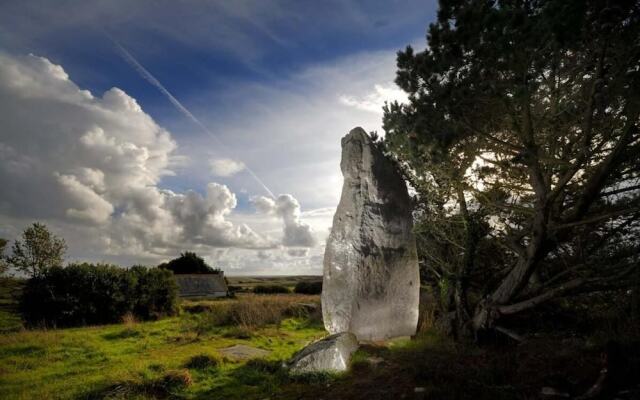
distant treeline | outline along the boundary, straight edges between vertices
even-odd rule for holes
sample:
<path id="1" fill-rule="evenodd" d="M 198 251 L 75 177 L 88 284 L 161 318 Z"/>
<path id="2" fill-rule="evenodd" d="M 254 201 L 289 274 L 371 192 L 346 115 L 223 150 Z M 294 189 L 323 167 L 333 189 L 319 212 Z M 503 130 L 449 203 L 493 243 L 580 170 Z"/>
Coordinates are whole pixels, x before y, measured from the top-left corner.
<path id="1" fill-rule="evenodd" d="M 320 294 L 322 291 L 322 281 L 317 281 L 307 282 L 299 282 L 294 286 L 293 292 L 297 294 Z M 253 293 L 260 294 L 271 294 L 288 293 L 292 293 L 286 286 L 278 285 L 261 285 L 253 288 Z"/>
<path id="2" fill-rule="evenodd" d="M 125 314 L 131 314 L 140 319 L 155 319 L 162 316 L 174 314 L 177 310 L 177 286 L 171 270 L 138 266 L 127 269 L 112 265 L 81 263 L 83 264 L 71 264 L 66 267 L 50 267 L 26 282 L 20 303 L 20 309 L 25 322 L 30 325 L 59 326 L 72 326 L 90 324 L 99 324 L 119 322 Z"/>
<path id="3" fill-rule="evenodd" d="M 300 294 L 321 294 L 322 290 L 322 280 L 318 281 L 312 281 L 308 282 L 302 281 L 297 283 L 294 289 L 294 292 Z"/>
<path id="4" fill-rule="evenodd" d="M 253 288 L 253 293 L 260 294 L 273 294 L 290 293 L 289 289 L 285 286 L 279 285 L 261 285 Z"/>

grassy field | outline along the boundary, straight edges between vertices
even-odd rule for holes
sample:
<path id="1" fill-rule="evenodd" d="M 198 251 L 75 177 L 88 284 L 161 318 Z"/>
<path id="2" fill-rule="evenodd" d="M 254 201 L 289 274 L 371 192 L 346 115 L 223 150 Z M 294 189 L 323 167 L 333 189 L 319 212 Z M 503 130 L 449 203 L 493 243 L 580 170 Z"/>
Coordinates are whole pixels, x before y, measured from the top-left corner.
<path id="1" fill-rule="evenodd" d="M 0 399 L 15 399 L 136 398 L 150 398 L 178 396 L 182 398 L 214 398 L 237 399 L 258 398 L 273 391 L 273 381 L 263 369 L 278 365 L 307 343 L 324 335 L 324 330 L 319 322 L 308 317 L 287 317 L 285 308 L 300 301 L 318 301 L 317 297 L 288 295 L 280 296 L 264 296 L 257 300 L 250 295 L 236 300 L 200 301 L 199 306 L 209 303 L 210 310 L 202 309 L 197 313 L 183 312 L 180 316 L 152 322 L 135 322 L 129 319 L 122 324 L 54 330 L 26 330 L 0 334 Z M 277 312 L 282 311 L 280 322 L 261 324 L 272 320 L 252 321 L 250 316 L 240 323 L 226 324 L 212 315 L 230 307 L 246 304 L 246 309 L 260 307 L 255 303 L 265 303 Z M 271 352 L 260 362 L 239 360 L 222 356 L 219 349 L 241 344 Z M 198 355 L 205 359 L 213 360 L 214 366 L 190 367 L 189 360 Z"/>
<path id="2" fill-rule="evenodd" d="M 120 324 L 65 329 L 25 330 L 15 314 L 14 294 L 20 291 L 20 284 L 9 284 L 0 289 L 1 311 L 0 332 L 0 399 L 327 399 L 363 400 L 388 399 L 539 399 L 542 387 L 560 388 L 574 396 L 582 394 L 596 381 L 603 366 L 603 349 L 615 337 L 618 359 L 609 358 L 607 366 L 613 373 L 617 399 L 633 399 L 640 395 L 637 377 L 640 372 L 640 350 L 637 327 L 628 317 L 621 320 L 622 325 L 588 323 L 590 332 L 559 331 L 557 326 L 549 333 L 532 336 L 524 343 L 506 342 L 483 346 L 454 342 L 437 334 L 430 326 L 427 312 L 421 331 L 415 338 L 379 343 L 364 343 L 355 355 L 349 372 L 337 375 L 289 376 L 282 363 L 308 343 L 325 335 L 320 315 L 318 296 L 241 294 L 234 299 L 182 301 L 180 316 L 140 323 L 126 317 Z M 239 359 L 225 353 L 225 348 L 242 345 L 269 352 L 257 358 Z M 607 329 L 593 331 L 598 325 Z"/>
<path id="3" fill-rule="evenodd" d="M 296 276 L 228 276 L 227 278 L 229 285 L 246 290 L 250 290 L 257 286 L 274 285 L 283 286 L 292 290 L 298 282 L 315 282 L 322 281 L 322 276 L 308 275 L 298 275 Z"/>

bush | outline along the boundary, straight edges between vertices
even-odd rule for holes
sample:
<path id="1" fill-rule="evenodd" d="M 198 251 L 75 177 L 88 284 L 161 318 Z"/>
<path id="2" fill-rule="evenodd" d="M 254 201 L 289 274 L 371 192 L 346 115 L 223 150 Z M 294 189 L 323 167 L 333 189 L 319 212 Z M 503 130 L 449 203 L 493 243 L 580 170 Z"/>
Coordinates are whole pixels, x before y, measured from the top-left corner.
<path id="1" fill-rule="evenodd" d="M 192 357 L 185 363 L 185 367 L 189 369 L 202 370 L 219 367 L 220 361 L 217 357 L 207 354 L 200 354 Z"/>
<path id="2" fill-rule="evenodd" d="M 253 288 L 253 293 L 258 294 L 271 294 L 286 293 L 290 293 L 289 289 L 287 287 L 279 285 L 264 285 L 262 286 L 257 286 Z"/>
<path id="3" fill-rule="evenodd" d="M 20 310 L 25 321 L 29 325 L 43 324 L 51 326 L 69 326 L 120 322 L 127 313 L 142 319 L 154 318 L 175 313 L 177 306 L 177 286 L 171 272 L 153 268 L 135 267 L 129 270 L 111 265 L 94 264 L 70 264 L 67 268 L 55 267 L 46 270 L 42 274 L 27 281 L 20 300 Z"/>
<path id="4" fill-rule="evenodd" d="M 143 319 L 156 319 L 165 315 L 173 315 L 177 310 L 177 298 L 178 288 L 172 273 L 169 271 L 158 268 L 148 268 L 140 266 L 134 266 L 127 272 L 135 277 L 136 284 L 133 293 L 133 314 Z"/>
<path id="5" fill-rule="evenodd" d="M 322 281 L 306 282 L 303 281 L 296 284 L 294 289 L 294 293 L 301 294 L 308 294 L 312 295 L 321 294 L 322 290 Z"/>
<path id="6" fill-rule="evenodd" d="M 191 385 L 193 382 L 191 375 L 189 371 L 185 369 L 181 370 L 168 371 L 156 385 L 160 384 L 163 387 L 167 390 L 178 390 L 183 389 Z"/>
<path id="7" fill-rule="evenodd" d="M 228 285 L 228 289 L 230 293 L 232 293 L 245 292 L 247 290 L 241 286 L 238 286 Z"/>

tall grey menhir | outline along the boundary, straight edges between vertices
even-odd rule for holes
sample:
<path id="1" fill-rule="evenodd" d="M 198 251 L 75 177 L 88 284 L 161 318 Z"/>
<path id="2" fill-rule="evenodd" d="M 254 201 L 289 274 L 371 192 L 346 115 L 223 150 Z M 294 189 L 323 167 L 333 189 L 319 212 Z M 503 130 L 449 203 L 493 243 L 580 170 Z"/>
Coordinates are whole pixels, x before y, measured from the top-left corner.
<path id="1" fill-rule="evenodd" d="M 418 320 L 419 294 L 420 283 L 415 239 L 412 229 L 412 201 L 408 194 L 406 185 L 395 165 L 387 158 L 363 129 L 357 127 L 342 139 L 342 153 L 341 168 L 344 180 L 340 202 L 333 220 L 333 226 L 325 249 L 322 300 L 323 318 L 326 329 L 331 333 L 352 332 L 361 340 L 379 340 L 415 334 Z"/>

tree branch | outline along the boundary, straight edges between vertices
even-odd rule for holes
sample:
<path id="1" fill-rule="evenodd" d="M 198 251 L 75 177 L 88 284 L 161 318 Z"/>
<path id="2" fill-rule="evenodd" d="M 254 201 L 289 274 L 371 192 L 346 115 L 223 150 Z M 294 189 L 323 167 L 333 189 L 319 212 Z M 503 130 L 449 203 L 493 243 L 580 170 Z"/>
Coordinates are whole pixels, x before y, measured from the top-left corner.
<path id="1" fill-rule="evenodd" d="M 561 230 L 582 225 L 585 225 L 609 219 L 617 216 L 624 215 L 630 213 L 640 212 L 640 207 L 633 208 L 627 208 L 589 217 L 580 220 L 575 222 L 567 223 L 556 225 L 551 227 L 550 230 Z"/>
<path id="2" fill-rule="evenodd" d="M 550 290 L 538 296 L 514 304 L 498 307 L 499 312 L 504 315 L 514 314 L 534 307 L 542 303 L 553 299 L 561 295 L 582 285 L 586 282 L 584 278 L 576 278 L 556 288 Z"/>

